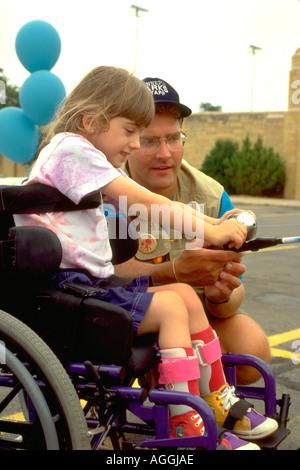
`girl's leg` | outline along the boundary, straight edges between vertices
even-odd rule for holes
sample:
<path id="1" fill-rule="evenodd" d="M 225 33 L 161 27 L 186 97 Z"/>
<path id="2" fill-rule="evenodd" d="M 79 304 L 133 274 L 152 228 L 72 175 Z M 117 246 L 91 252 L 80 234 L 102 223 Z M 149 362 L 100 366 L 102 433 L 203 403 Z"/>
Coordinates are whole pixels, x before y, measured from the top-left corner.
<path id="1" fill-rule="evenodd" d="M 210 328 L 200 300 L 191 287 L 183 284 L 176 284 L 167 286 L 150 288 L 149 291 L 155 292 L 149 308 L 139 327 L 138 335 L 154 332 L 159 332 L 158 339 L 162 359 L 159 369 L 161 382 L 167 389 L 192 393 L 199 396 L 198 382 L 200 378 L 199 361 L 192 347 L 191 338 L 191 331 L 206 331 Z M 203 435 L 203 422 L 198 414 L 185 405 L 172 405 L 170 411 L 171 437 Z M 250 449 L 258 447 L 249 444 L 245 441 L 238 439 L 230 433 L 225 433 L 222 442 L 228 449 Z"/>
<path id="2" fill-rule="evenodd" d="M 191 341 L 189 325 L 189 314 L 184 301 L 178 293 L 169 289 L 164 290 L 162 289 L 149 288 L 147 291 L 156 292 L 144 317 L 137 332 L 138 335 L 157 332 L 159 333 L 159 346 L 161 349 L 166 348 L 178 347 L 178 345 L 185 347 L 191 347 Z"/>
<path id="3" fill-rule="evenodd" d="M 273 434 L 278 429 L 278 423 L 274 420 L 260 415 L 243 400 L 236 398 L 234 387 L 229 387 L 226 381 L 221 360 L 222 355 L 219 340 L 216 334 L 208 323 L 201 302 L 192 287 L 182 284 L 174 285 L 170 285 L 170 289 L 176 289 L 183 299 L 189 313 L 189 323 L 193 349 L 199 358 L 200 368 L 199 391 L 202 398 L 209 403 L 215 413 L 218 424 L 223 427 L 232 429 L 235 434 L 242 438 L 261 439 Z M 193 290 L 195 295 L 191 295 Z"/>
<path id="4" fill-rule="evenodd" d="M 199 369 L 199 362 L 192 349 L 189 325 L 189 314 L 184 301 L 180 295 L 175 290 L 169 289 L 166 290 L 158 289 L 153 297 L 149 308 L 139 327 L 138 335 L 153 332 L 158 332 L 158 343 L 161 355 L 161 362 L 159 367 L 160 383 L 165 386 L 168 390 L 172 390 L 194 394 L 199 396 L 199 392 L 198 381 L 200 376 Z M 187 405 L 169 405 L 170 417 L 171 437 L 175 437 L 202 434 L 203 430 L 203 423 L 199 415 Z"/>
<path id="5" fill-rule="evenodd" d="M 190 335 L 206 329 L 209 325 L 202 303 L 200 299 L 193 288 L 187 284 L 181 283 L 178 283 L 161 286 L 157 286 L 147 289 L 151 292 L 164 292 L 169 291 L 174 292 L 178 294 L 182 300 L 188 313 L 189 336 Z M 175 304 L 171 304 L 171 308 L 173 308 Z"/>
<path id="6" fill-rule="evenodd" d="M 212 343 L 213 350 L 219 345 L 218 340 L 214 343 L 216 336 L 209 324 L 201 301 L 193 288 L 186 284 L 178 283 L 165 286 L 154 287 L 149 289 L 155 292 L 160 292 L 165 291 L 176 292 L 181 298 L 188 313 L 189 336 L 194 340 L 199 340 L 204 344 Z M 226 383 L 222 365 L 220 358 L 221 354 L 218 361 L 214 361 L 209 372 L 209 376 L 204 371 L 202 367 L 203 377 L 199 380 L 200 388 L 200 395 L 208 393 L 213 390 L 217 390 Z M 171 303 L 171 308 L 173 307 Z"/>

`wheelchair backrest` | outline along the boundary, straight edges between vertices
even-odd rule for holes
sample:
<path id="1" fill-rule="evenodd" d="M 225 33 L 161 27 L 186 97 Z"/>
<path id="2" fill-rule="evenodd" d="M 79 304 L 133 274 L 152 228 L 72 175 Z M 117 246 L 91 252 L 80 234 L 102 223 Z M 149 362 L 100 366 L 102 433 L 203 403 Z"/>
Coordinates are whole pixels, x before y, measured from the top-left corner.
<path id="1" fill-rule="evenodd" d="M 14 227 L 13 214 L 33 214 L 62 211 L 71 211 L 90 208 L 96 208 L 100 203 L 100 193 L 94 193 L 86 197 L 77 205 L 70 200 L 55 188 L 38 183 L 25 186 L 0 186 L 0 275 L 7 277 L 16 277 L 21 278 L 27 276 L 36 278 L 50 275 L 59 269 L 62 253 L 60 242 L 54 233 L 44 227 Z"/>
<path id="2" fill-rule="evenodd" d="M 13 214 L 34 214 L 65 211 L 73 211 L 97 208 L 101 202 L 101 195 L 99 191 L 86 195 L 77 205 L 55 188 L 39 183 L 29 185 L 13 186 L 0 186 L 0 273 L 27 275 L 33 276 L 48 275 L 58 270 L 62 254 L 60 244 L 53 232 L 41 227 L 14 227 Z M 134 256 L 137 250 L 138 240 L 132 240 L 129 236 L 125 239 L 111 239 L 111 243 L 113 254 L 112 264 L 119 264 Z M 119 228 L 120 223 L 127 224 L 127 220 L 116 218 L 116 234 L 120 233 Z M 124 234 L 124 228 L 120 231 Z"/>
<path id="3" fill-rule="evenodd" d="M 0 214 L 32 214 L 52 212 L 78 210 L 98 207 L 101 201 L 100 192 L 91 193 L 91 194 L 83 198 L 79 204 L 77 205 L 55 188 L 39 183 L 34 183 L 34 184 L 19 186 L 0 186 Z"/>

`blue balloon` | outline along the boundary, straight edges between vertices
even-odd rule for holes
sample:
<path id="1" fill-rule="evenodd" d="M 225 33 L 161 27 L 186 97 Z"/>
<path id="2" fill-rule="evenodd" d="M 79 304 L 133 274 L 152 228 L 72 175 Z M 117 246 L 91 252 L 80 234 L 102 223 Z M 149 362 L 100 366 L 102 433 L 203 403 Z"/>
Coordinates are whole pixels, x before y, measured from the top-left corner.
<path id="1" fill-rule="evenodd" d="M 51 72 L 46 70 L 41 70 L 31 74 L 25 81 L 22 86 L 19 93 L 19 98 L 20 104 L 25 114 L 36 124 L 42 126 L 48 124 L 53 118 L 56 110 L 65 97 L 66 93 L 65 88 L 61 80 Z"/>
<path id="2" fill-rule="evenodd" d="M 35 158 L 39 140 L 39 130 L 20 108 L 12 107 L 5 107 L 0 112 L 0 154 L 17 163 L 25 163 L 29 162 Z"/>
<path id="3" fill-rule="evenodd" d="M 60 37 L 56 29 L 50 24 L 44 21 L 39 20 L 35 20 L 27 23 L 20 29 L 16 37 L 15 44 L 16 53 L 23 66 L 31 73 L 40 70 L 50 70 L 54 66 L 58 59 L 61 51 L 61 42 Z"/>

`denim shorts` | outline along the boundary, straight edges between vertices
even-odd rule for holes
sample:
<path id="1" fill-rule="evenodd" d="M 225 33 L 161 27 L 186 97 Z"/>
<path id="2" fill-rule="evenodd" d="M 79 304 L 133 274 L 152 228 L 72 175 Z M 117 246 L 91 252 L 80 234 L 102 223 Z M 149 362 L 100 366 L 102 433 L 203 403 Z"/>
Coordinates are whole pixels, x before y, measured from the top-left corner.
<path id="1" fill-rule="evenodd" d="M 112 276 L 106 279 L 92 279 L 84 273 L 68 270 L 62 270 L 54 275 L 52 282 L 53 287 L 64 289 L 64 283 L 71 282 L 76 284 L 100 288 L 93 296 L 107 302 L 120 306 L 129 312 L 133 320 L 133 327 L 135 334 L 148 309 L 153 297 L 154 293 L 147 292 L 148 287 L 154 286 L 153 285 L 151 276 L 142 276 L 132 280 L 121 278 L 117 276 Z"/>

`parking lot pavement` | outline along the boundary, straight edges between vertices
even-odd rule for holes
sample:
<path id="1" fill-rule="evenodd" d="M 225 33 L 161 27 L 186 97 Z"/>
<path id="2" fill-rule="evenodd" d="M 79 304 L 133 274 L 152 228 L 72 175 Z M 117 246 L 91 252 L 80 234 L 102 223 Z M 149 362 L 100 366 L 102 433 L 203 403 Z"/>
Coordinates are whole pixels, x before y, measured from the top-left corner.
<path id="1" fill-rule="evenodd" d="M 244 282 L 246 294 L 243 309 L 258 323 L 262 326 L 269 340 L 272 353 L 271 367 L 275 376 L 276 382 L 277 398 L 281 398 L 282 394 L 289 394 L 291 398 L 288 427 L 291 433 L 279 447 L 282 450 L 295 450 L 300 448 L 300 356 L 297 356 L 300 352 L 300 288 L 299 272 L 300 266 L 300 244 L 275 247 L 255 253 L 250 253 L 245 256 L 246 272 L 244 276 Z M 300 201 L 260 200 L 248 198 L 240 199 L 233 202 L 242 209 L 251 209 L 257 214 L 258 228 L 257 236 L 267 237 L 300 236 Z"/>

